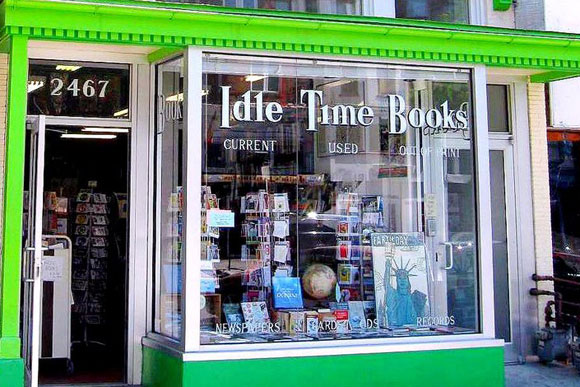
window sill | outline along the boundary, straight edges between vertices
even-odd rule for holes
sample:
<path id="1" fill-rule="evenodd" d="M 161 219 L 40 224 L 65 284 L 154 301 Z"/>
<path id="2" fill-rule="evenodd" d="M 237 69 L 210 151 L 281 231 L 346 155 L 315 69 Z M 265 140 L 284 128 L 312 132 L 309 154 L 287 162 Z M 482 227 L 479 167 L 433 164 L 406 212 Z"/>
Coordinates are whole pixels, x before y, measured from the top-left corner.
<path id="1" fill-rule="evenodd" d="M 409 352 L 476 348 L 503 347 L 505 341 L 488 337 L 482 334 L 470 334 L 470 335 L 435 337 L 408 337 L 381 339 L 365 339 L 337 341 L 333 342 L 283 343 L 222 345 L 202 345 L 199 352 L 184 352 L 168 340 L 151 335 L 143 339 L 144 346 L 163 351 L 186 362 L 275 358 L 296 357 L 350 355 L 384 353 Z"/>

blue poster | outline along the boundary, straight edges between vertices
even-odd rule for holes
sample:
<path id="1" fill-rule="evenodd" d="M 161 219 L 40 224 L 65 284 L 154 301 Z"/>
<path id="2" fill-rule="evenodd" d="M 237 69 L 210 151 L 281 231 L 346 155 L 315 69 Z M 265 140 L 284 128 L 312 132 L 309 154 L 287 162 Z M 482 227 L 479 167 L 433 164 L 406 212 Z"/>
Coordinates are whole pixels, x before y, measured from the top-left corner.
<path id="1" fill-rule="evenodd" d="M 274 276 L 272 279 L 274 303 L 274 307 L 278 309 L 296 309 L 303 308 L 303 303 L 300 279 L 295 277 L 282 277 Z"/>

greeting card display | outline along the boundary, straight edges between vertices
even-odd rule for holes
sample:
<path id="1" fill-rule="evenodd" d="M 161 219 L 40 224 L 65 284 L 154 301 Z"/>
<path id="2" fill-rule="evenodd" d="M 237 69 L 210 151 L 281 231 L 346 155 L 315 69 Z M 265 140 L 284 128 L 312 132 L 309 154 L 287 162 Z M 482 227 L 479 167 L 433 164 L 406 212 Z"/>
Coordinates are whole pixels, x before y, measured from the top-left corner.
<path id="1" fill-rule="evenodd" d="M 93 331 L 88 326 L 105 324 L 107 317 L 107 311 L 105 303 L 108 280 L 109 253 L 108 248 L 109 223 L 108 216 L 108 197 L 104 194 L 84 191 L 77 194 L 72 206 L 75 210 L 74 243 L 72 266 L 72 274 L 73 280 L 71 288 L 74 300 L 72 308 L 73 313 L 80 315 L 78 320 L 82 323 L 81 340 L 89 340 Z"/>
<path id="2" fill-rule="evenodd" d="M 202 186 L 201 206 L 202 208 L 202 223 L 201 260 L 208 264 L 203 265 L 201 275 L 201 292 L 209 297 L 211 293 L 215 293 L 217 288 L 219 288 L 219 280 L 217 277 L 217 273 L 213 265 L 220 261 L 220 251 L 218 241 L 220 234 L 220 227 L 215 226 L 221 224 L 219 216 L 222 213 L 219 210 L 219 200 L 216 194 L 212 193 L 210 186 Z M 174 222 L 174 226 L 181 238 L 182 232 L 182 219 L 180 214 L 179 219 L 179 223 Z"/>

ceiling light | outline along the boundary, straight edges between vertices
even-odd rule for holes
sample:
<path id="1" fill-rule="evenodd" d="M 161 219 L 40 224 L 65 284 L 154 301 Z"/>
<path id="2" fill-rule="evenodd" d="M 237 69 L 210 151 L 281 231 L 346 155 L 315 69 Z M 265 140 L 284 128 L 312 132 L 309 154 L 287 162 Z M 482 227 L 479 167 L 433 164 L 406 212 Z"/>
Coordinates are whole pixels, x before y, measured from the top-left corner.
<path id="1" fill-rule="evenodd" d="M 171 101 L 175 102 L 178 101 L 182 101 L 184 100 L 184 96 L 183 93 L 178 93 L 180 94 L 173 95 L 166 98 L 166 101 Z"/>
<path id="2" fill-rule="evenodd" d="M 61 138 L 80 139 L 113 139 L 117 137 L 116 135 L 108 134 L 94 134 L 72 133 L 66 133 L 61 135 Z"/>
<path id="3" fill-rule="evenodd" d="M 319 85 L 319 87 L 336 87 L 340 86 L 353 82 L 353 80 L 351 79 L 338 79 L 340 80 L 332 81 L 331 81 L 327 83 Z"/>
<path id="4" fill-rule="evenodd" d="M 82 129 L 83 132 L 87 132 L 108 133 L 128 133 L 130 129 L 126 128 L 114 128 L 94 127 L 87 127 Z"/>
<path id="5" fill-rule="evenodd" d="M 128 109 L 124 109 L 114 113 L 113 116 L 115 117 L 119 117 L 123 116 L 128 115 Z"/>
<path id="6" fill-rule="evenodd" d="M 78 70 L 83 67 L 82 66 L 70 65 L 57 65 L 56 68 L 56 70 L 64 71 L 68 71 L 73 72 Z"/>
<path id="7" fill-rule="evenodd" d="M 28 81 L 27 88 L 27 92 L 30 93 L 34 92 L 34 91 L 39 89 L 43 87 L 44 85 L 44 81 L 35 81 L 31 80 L 33 81 Z"/>
<path id="8" fill-rule="evenodd" d="M 266 76 L 256 75 L 247 75 L 245 78 L 246 81 L 249 82 L 255 82 L 263 79 L 267 77 Z"/>

